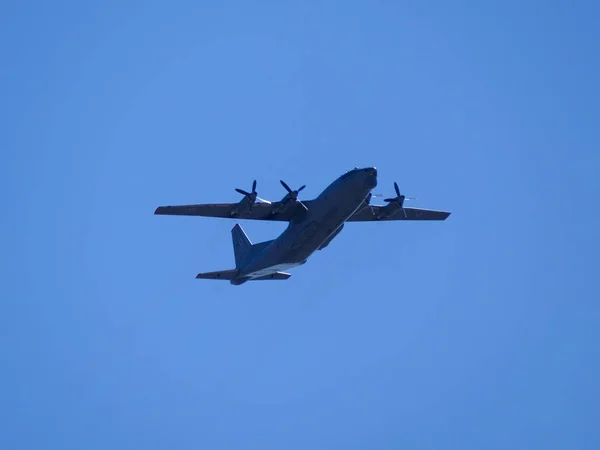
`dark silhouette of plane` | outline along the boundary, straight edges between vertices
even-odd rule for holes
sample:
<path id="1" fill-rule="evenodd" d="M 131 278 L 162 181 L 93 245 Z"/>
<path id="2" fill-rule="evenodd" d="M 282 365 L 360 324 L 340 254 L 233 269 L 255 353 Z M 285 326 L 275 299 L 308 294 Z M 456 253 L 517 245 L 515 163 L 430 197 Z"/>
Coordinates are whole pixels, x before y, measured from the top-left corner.
<path id="1" fill-rule="evenodd" d="M 251 193 L 241 189 L 235 190 L 244 196 L 238 203 L 203 204 L 175 206 L 159 206 L 154 214 L 163 215 L 183 215 L 273 221 L 286 221 L 290 224 L 276 239 L 253 244 L 238 223 L 231 229 L 236 268 L 232 269 L 198 274 L 195 278 L 228 280 L 235 286 L 250 280 L 284 280 L 292 276 L 286 270 L 306 263 L 311 254 L 326 247 L 342 230 L 345 223 L 399 220 L 445 220 L 451 212 L 404 207 L 405 200 L 411 200 L 400 193 L 397 183 L 393 183 L 397 196 L 385 199 L 386 205 L 371 205 L 372 189 L 377 186 L 377 171 L 375 167 L 351 169 L 334 181 L 316 199 L 301 201 L 297 196 L 306 186 L 293 191 L 284 181 L 280 182 L 287 192 L 280 202 L 270 202 L 257 196 L 255 179 Z"/>

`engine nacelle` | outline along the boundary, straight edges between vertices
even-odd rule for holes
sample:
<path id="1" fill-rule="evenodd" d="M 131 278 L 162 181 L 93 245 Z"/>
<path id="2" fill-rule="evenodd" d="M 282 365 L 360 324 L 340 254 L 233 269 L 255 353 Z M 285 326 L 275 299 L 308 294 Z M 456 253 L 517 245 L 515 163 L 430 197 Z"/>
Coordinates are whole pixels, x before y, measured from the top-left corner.
<path id="1" fill-rule="evenodd" d="M 285 195 L 280 202 L 275 203 L 273 208 L 271 212 L 272 215 L 279 213 L 287 212 L 291 208 L 297 208 L 299 205 L 302 208 L 298 208 L 298 214 L 302 212 L 302 210 L 307 210 L 306 206 L 300 201 L 290 197 L 289 195 Z"/>
<path id="2" fill-rule="evenodd" d="M 283 212 L 287 210 L 294 202 L 289 199 L 289 196 L 286 195 L 281 201 L 277 203 L 275 207 L 274 206 L 270 214 L 274 214 Z"/>
<path id="3" fill-rule="evenodd" d="M 252 198 L 244 197 L 241 201 L 233 206 L 230 212 L 230 216 L 234 217 L 235 216 L 246 213 L 250 211 L 251 211 L 252 207 L 255 202 Z"/>
<path id="4" fill-rule="evenodd" d="M 379 209 L 377 215 L 377 219 L 385 219 L 393 216 L 399 212 L 402 208 L 398 203 L 393 202 Z"/>

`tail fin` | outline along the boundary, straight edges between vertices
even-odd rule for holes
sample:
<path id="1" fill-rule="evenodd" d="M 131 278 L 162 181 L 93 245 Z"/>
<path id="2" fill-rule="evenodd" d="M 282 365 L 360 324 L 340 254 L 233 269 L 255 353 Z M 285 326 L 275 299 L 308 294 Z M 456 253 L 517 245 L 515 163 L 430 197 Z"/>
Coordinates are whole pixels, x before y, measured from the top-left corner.
<path id="1" fill-rule="evenodd" d="M 235 257 L 236 269 L 240 269 L 245 264 L 252 258 L 260 253 L 274 241 L 270 240 L 253 244 L 239 224 L 236 224 L 231 231 Z"/>
<path id="2" fill-rule="evenodd" d="M 236 268 L 240 268 L 247 260 L 250 254 L 250 250 L 252 246 L 252 243 L 244 231 L 239 224 L 236 224 L 231 231 L 235 258 Z"/>

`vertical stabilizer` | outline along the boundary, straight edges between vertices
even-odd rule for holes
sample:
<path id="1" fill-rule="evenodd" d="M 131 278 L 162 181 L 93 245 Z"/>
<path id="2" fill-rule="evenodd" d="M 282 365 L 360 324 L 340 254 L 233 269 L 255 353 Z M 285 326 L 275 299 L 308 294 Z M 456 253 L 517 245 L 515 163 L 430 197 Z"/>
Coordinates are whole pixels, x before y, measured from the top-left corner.
<path id="1" fill-rule="evenodd" d="M 248 258 L 250 254 L 250 250 L 252 246 L 252 243 L 244 231 L 238 223 L 231 229 L 236 268 L 241 268 Z"/>

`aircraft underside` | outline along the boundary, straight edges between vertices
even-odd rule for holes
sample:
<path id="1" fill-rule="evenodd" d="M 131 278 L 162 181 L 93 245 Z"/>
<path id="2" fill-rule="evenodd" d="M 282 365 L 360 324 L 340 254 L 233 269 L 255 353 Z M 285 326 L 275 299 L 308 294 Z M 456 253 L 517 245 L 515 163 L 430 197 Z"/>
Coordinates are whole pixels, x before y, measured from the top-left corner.
<path id="1" fill-rule="evenodd" d="M 251 191 L 235 189 L 245 197 L 234 203 L 219 203 L 160 206 L 155 210 L 155 214 L 233 218 L 251 220 L 288 222 L 288 228 L 274 240 L 253 244 L 237 223 L 232 230 L 232 235 L 235 259 L 235 269 L 200 273 L 195 278 L 228 280 L 237 286 L 251 280 L 287 280 L 291 275 L 285 271 L 303 264 L 315 251 L 325 249 L 342 230 L 346 223 L 390 221 L 444 221 L 451 212 L 403 206 L 406 200 L 416 200 L 402 194 L 394 181 L 395 197 L 384 198 L 385 205 L 375 205 L 370 202 L 373 197 L 380 196 L 370 193 L 377 185 L 377 171 L 375 167 L 365 167 L 347 171 L 335 180 L 313 200 L 299 200 L 298 195 L 306 186 L 293 190 L 284 182 L 280 182 L 287 192 L 280 201 L 272 202 L 258 198 L 255 179 Z"/>

